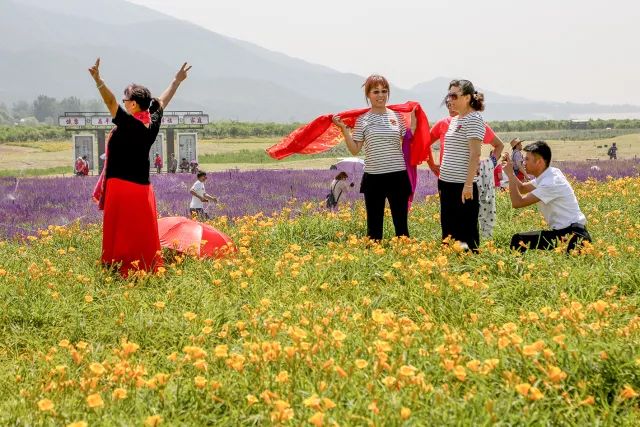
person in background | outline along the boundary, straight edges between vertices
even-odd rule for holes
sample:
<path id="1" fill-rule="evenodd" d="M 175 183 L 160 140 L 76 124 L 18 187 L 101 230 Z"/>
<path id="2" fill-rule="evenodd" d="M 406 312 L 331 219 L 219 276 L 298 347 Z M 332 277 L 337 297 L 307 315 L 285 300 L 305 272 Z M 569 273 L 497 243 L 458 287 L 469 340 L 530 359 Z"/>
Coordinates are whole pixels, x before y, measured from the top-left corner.
<path id="1" fill-rule="evenodd" d="M 484 95 L 477 92 L 470 80 L 452 80 L 448 87 L 447 102 L 451 103 L 451 109 L 459 114 L 452 118 L 444 137 L 444 151 L 439 171 L 438 188 L 440 198 L 442 237 L 443 242 L 452 239 L 460 243 L 461 248 L 477 251 L 480 241 L 478 224 L 479 202 L 477 179 L 482 143 L 485 137 L 485 124 L 480 112 L 484 110 Z"/>
<path id="2" fill-rule="evenodd" d="M 189 164 L 189 167 L 191 174 L 197 174 L 198 170 L 199 170 L 198 166 L 199 166 L 198 162 L 196 160 L 192 160 Z"/>
<path id="3" fill-rule="evenodd" d="M 581 211 L 575 194 L 570 184 L 560 170 L 550 166 L 551 158 L 551 149 L 545 141 L 537 141 L 527 145 L 524 149 L 524 167 L 527 174 L 535 177 L 531 181 L 523 182 L 515 175 L 512 161 L 506 152 L 504 156 L 503 168 L 509 179 L 509 190 L 512 206 L 519 209 L 536 203 L 546 222 L 551 229 L 518 233 L 512 236 L 510 245 L 512 249 L 523 252 L 529 249 L 540 249 L 547 250 L 555 248 L 559 240 L 568 241 L 567 251 L 574 249 L 584 241 L 591 241 L 591 237 L 586 228 L 586 217 Z"/>
<path id="4" fill-rule="evenodd" d="M 512 150 L 511 158 L 513 166 L 514 173 L 519 180 L 525 180 L 524 168 L 523 165 L 522 140 L 518 138 L 514 138 L 510 143 Z"/>
<path id="5" fill-rule="evenodd" d="M 84 176 L 83 170 L 85 166 L 84 162 L 81 156 L 79 156 L 76 161 L 74 167 L 76 177 L 77 176 Z"/>
<path id="6" fill-rule="evenodd" d="M 155 153 L 154 162 L 154 167 L 155 167 L 158 174 L 160 175 L 163 164 L 161 156 L 160 157 L 159 153 Z"/>
<path id="7" fill-rule="evenodd" d="M 616 160 L 617 158 L 617 152 L 618 148 L 615 142 L 613 142 L 611 146 L 608 150 L 607 153 L 609 157 L 609 160 Z"/>
<path id="8" fill-rule="evenodd" d="M 406 130 L 404 119 L 397 113 L 386 108 L 390 93 L 390 85 L 384 77 L 379 75 L 370 75 L 363 84 L 365 99 L 371 105 L 371 109 L 357 118 L 352 132 L 338 115 L 333 117 L 334 124 L 339 127 L 344 137 L 347 148 L 355 156 L 364 148 L 365 154 L 365 166 L 360 190 L 364 195 L 367 219 L 367 235 L 371 240 L 382 240 L 385 204 L 388 199 L 396 236 L 409 236 L 408 223 L 408 209 L 412 188 L 402 149 L 402 145 Z M 411 130 L 414 135 L 417 124 L 414 110 L 411 115 Z"/>
<path id="9" fill-rule="evenodd" d="M 345 191 L 348 191 L 349 187 L 353 187 L 354 183 L 353 182 L 349 184 L 347 182 L 348 174 L 345 172 L 339 172 L 332 181 L 330 185 L 330 190 L 333 197 L 333 203 L 329 207 L 333 208 L 337 207 L 340 198 Z"/>
<path id="10" fill-rule="evenodd" d="M 189 163 L 184 156 L 181 160 L 179 167 L 180 168 L 180 172 L 185 173 L 189 171 L 189 167 L 190 167 Z"/>
<path id="11" fill-rule="evenodd" d="M 169 164 L 169 172 L 175 174 L 177 170 L 178 166 L 178 162 L 176 158 L 174 153 L 172 153 L 170 157 Z"/>
<path id="12" fill-rule="evenodd" d="M 117 100 L 100 75 L 100 60 L 99 57 L 89 71 L 104 102 L 113 119 L 114 128 L 110 132 L 106 145 L 106 157 L 103 172 L 95 187 L 93 197 L 104 211 L 101 262 L 108 268 L 116 267 L 124 278 L 133 270 L 156 271 L 162 264 L 161 248 L 159 238 L 155 194 L 149 180 L 150 168 L 149 152 L 158 134 L 164 109 L 169 103 L 180 85 L 187 77 L 187 72 L 192 68 L 184 63 L 166 90 L 157 98 L 152 98 L 151 93 L 146 87 L 136 84 L 129 85 L 124 89 L 123 107 L 119 105 Z"/>
<path id="13" fill-rule="evenodd" d="M 83 166 L 82 171 L 82 175 L 87 176 L 89 175 L 89 169 L 90 171 L 88 159 L 86 155 L 84 155 L 83 157 L 82 155 Z"/>
<path id="14" fill-rule="evenodd" d="M 215 197 L 208 194 L 204 184 L 207 179 L 207 174 L 203 171 L 197 172 L 197 179 L 190 189 L 190 193 L 192 196 L 190 204 L 190 212 L 193 217 L 203 220 L 209 219 L 204 211 L 204 207 L 203 203 L 206 203 L 210 201 L 214 202 L 218 201 Z"/>

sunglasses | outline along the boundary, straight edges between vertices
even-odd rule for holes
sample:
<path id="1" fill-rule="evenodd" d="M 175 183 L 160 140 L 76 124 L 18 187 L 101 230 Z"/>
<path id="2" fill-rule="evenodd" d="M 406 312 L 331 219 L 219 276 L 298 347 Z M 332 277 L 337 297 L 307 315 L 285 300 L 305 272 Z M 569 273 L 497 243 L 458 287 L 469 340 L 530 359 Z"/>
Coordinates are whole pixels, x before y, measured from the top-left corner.
<path id="1" fill-rule="evenodd" d="M 384 95 L 388 94 L 388 90 L 387 89 L 384 89 L 380 90 L 373 90 L 369 93 L 371 93 L 375 95 L 383 94 Z"/>
<path id="2" fill-rule="evenodd" d="M 447 94 L 446 99 L 449 100 L 457 100 L 462 94 L 455 93 L 451 93 L 451 92 Z"/>
<path id="3" fill-rule="evenodd" d="M 124 103 L 128 101 L 131 101 L 131 99 L 123 98 L 122 101 Z"/>

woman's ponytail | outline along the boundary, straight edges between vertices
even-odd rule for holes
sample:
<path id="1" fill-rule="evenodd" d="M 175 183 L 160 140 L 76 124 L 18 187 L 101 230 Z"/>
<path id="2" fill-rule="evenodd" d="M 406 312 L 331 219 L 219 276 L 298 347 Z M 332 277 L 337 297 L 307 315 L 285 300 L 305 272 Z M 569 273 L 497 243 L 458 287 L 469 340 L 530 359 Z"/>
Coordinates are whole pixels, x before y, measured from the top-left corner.
<path id="1" fill-rule="evenodd" d="M 155 97 L 153 98 L 152 99 L 149 107 L 149 111 L 152 115 L 153 114 L 159 110 L 161 109 L 161 104 L 159 99 Z"/>

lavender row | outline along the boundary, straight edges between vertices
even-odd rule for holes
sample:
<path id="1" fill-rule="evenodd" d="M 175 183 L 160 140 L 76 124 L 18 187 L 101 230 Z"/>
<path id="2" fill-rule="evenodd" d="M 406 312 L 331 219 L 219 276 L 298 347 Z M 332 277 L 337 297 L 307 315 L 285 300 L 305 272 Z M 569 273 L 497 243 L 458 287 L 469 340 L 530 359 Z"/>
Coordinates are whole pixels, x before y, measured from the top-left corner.
<path id="1" fill-rule="evenodd" d="M 0 237 L 5 238 L 20 235 L 29 235 L 50 225 L 64 225 L 77 220 L 86 223 L 100 222 L 102 215 L 90 198 L 96 181 L 95 177 L 40 178 L 10 178 L 0 178 Z M 263 170 L 243 172 L 233 170 L 208 174 L 207 191 L 217 196 L 220 202 L 208 206 L 207 210 L 210 215 L 233 217 L 255 214 L 259 212 L 269 215 L 289 205 L 294 198 L 297 203 L 313 201 L 321 204 L 329 190 L 329 184 L 336 171 L 318 170 Z M 190 174 L 152 175 L 160 216 L 187 215 L 190 198 L 189 189 L 196 177 Z M 638 176 L 640 163 L 633 160 L 592 163 L 578 162 L 564 162 L 561 166 L 565 172 L 580 181 L 590 179 L 603 180 L 609 177 Z M 420 170 L 419 183 L 416 192 L 416 201 L 437 191 L 437 181 L 430 172 Z M 361 198 L 358 190 L 361 177 L 353 176 L 354 188 L 341 198 L 341 203 L 350 203 Z"/>

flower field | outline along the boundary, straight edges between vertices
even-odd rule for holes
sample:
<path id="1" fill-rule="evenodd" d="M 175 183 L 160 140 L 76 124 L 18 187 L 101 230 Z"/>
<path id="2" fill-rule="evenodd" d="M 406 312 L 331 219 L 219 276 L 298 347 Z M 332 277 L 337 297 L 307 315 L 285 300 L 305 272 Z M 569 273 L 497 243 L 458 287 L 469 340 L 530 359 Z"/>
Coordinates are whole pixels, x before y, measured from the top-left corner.
<path id="1" fill-rule="evenodd" d="M 95 207 L 83 197 L 92 189 L 92 179 L 0 179 L 4 233 L 16 237 L 0 242 L 0 425 L 338 425 L 636 425 L 640 416 L 640 181 L 636 163 L 602 162 L 599 170 L 566 162 L 561 168 L 576 179 L 575 188 L 595 242 L 568 256 L 563 250 L 515 254 L 507 249 L 511 233 L 542 227 L 542 219 L 536 209 L 512 210 L 506 192 L 498 195 L 498 218 L 494 239 L 483 241 L 479 255 L 472 255 L 439 245 L 438 204 L 432 176 L 424 175 L 409 221 L 412 239 L 386 239 L 381 245 L 365 241 L 365 211 L 356 191 L 336 213 L 319 208 L 332 175 L 329 171 L 212 173 L 206 187 L 221 198 L 211 223 L 234 238 L 239 251 L 225 259 L 205 260 L 169 255 L 164 269 L 156 275 L 138 274 L 125 281 L 102 270 L 99 265 L 101 231 Z M 160 213 L 185 213 L 191 176 L 154 176 Z M 386 217 L 385 236 L 392 236 L 391 220 Z"/>

